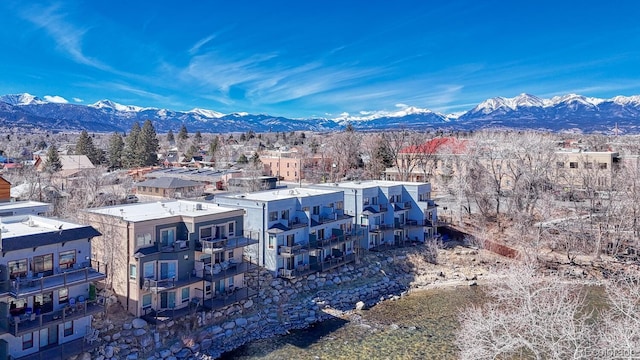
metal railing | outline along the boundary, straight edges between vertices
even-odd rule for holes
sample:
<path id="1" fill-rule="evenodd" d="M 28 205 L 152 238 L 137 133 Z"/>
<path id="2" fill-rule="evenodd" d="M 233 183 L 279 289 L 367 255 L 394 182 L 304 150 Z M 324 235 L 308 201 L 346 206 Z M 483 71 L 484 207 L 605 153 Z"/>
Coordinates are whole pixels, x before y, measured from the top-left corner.
<path id="1" fill-rule="evenodd" d="M 90 262 L 82 263 L 79 268 L 56 270 L 57 273 L 46 276 L 40 274 L 35 277 L 18 278 L 11 281 L 10 294 L 15 297 L 21 297 L 52 290 L 58 288 L 67 287 L 71 285 L 102 280 L 106 278 L 106 274 L 100 272 L 90 267 Z"/>

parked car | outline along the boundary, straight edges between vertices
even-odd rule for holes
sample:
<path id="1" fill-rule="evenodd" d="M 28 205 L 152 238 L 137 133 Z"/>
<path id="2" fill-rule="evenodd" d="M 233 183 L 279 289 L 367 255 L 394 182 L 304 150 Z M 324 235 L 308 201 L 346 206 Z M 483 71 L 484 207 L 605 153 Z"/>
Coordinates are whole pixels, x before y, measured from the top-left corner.
<path id="1" fill-rule="evenodd" d="M 139 202 L 139 198 L 135 195 L 127 195 L 124 202 L 127 203 L 135 203 Z"/>

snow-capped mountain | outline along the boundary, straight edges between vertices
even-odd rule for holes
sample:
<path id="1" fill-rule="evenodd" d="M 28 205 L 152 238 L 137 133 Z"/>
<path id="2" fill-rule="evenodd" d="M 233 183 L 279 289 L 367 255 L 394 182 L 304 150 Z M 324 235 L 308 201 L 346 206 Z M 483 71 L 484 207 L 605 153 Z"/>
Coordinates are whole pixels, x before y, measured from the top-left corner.
<path id="1" fill-rule="evenodd" d="M 611 132 L 616 126 L 626 133 L 640 133 L 640 96 L 619 96 L 609 99 L 603 99 L 571 94 L 546 99 L 527 94 L 521 94 L 512 98 L 498 97 L 487 99 L 465 113 L 446 115 L 426 109 L 399 104 L 394 111 L 363 111 L 353 115 L 345 113 L 333 119 L 292 119 L 264 114 L 251 114 L 244 112 L 225 114 L 212 110 L 197 108 L 187 111 L 178 111 L 119 104 L 109 100 L 102 100 L 90 105 L 84 105 L 44 100 L 35 96 L 26 94 L 0 96 L 0 127 L 36 127 L 54 130 L 67 130 L 112 131 L 127 132 L 136 120 L 141 123 L 150 118 L 158 132 L 177 131 L 183 123 L 191 131 L 214 132 L 243 132 L 251 130 L 258 132 L 275 131 L 330 131 L 343 129 L 348 123 L 356 129 L 377 131 L 402 128 L 419 130 L 434 129 L 453 129 L 468 130 L 492 127 L 551 130 L 557 131 L 578 129 L 585 132 Z"/>

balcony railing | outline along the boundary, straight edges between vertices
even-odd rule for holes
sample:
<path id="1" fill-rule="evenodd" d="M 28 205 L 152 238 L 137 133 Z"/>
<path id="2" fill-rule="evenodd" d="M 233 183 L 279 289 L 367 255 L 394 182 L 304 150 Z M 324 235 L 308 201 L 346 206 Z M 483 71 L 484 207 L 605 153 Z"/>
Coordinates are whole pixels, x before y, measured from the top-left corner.
<path id="1" fill-rule="evenodd" d="M 305 264 L 303 265 L 299 265 L 294 269 L 288 269 L 282 268 L 278 270 L 278 276 L 287 279 L 291 279 L 302 276 L 317 272 L 317 269 L 312 269 L 310 264 Z"/>
<path id="2" fill-rule="evenodd" d="M 204 300 L 203 307 L 211 310 L 215 310 L 230 305 L 257 295 L 257 291 L 254 290 L 247 287 L 243 287 L 239 288 L 235 288 L 230 291 L 226 291 L 222 293 L 218 293 L 212 298 Z"/>
<path id="3" fill-rule="evenodd" d="M 106 275 L 90 267 L 88 262 L 81 265 L 83 267 L 63 270 L 57 270 L 58 273 L 52 275 L 21 278 L 11 281 L 10 295 L 16 298 L 19 298 L 44 292 L 79 284 L 97 281 L 105 279 Z"/>
<path id="4" fill-rule="evenodd" d="M 410 209 L 412 207 L 412 203 L 409 201 L 405 202 L 404 203 L 404 209 Z"/>
<path id="5" fill-rule="evenodd" d="M 143 290 L 147 290 L 153 293 L 158 293 L 175 288 L 177 285 L 177 281 L 175 277 L 157 280 L 155 279 L 144 279 L 142 287 Z"/>
<path id="6" fill-rule="evenodd" d="M 348 236 L 341 235 L 343 236 L 332 236 L 328 238 L 318 240 L 314 240 L 309 242 L 309 247 L 312 248 L 320 248 L 338 245 L 345 242 L 350 241 L 352 239 Z"/>
<path id="7" fill-rule="evenodd" d="M 181 240 L 176 240 L 173 244 L 169 245 L 161 245 L 161 252 L 177 252 L 187 250 L 189 249 L 189 240 L 183 239 Z"/>
<path id="8" fill-rule="evenodd" d="M 345 254 L 341 256 L 331 256 L 327 257 L 320 262 L 312 265 L 311 267 L 316 269 L 318 271 L 327 271 L 336 267 L 355 261 L 355 254 Z"/>
<path id="9" fill-rule="evenodd" d="M 298 244 L 299 245 L 287 246 L 279 246 L 279 252 L 281 256 L 294 256 L 301 253 L 302 251 L 303 246 Z"/>
<path id="10" fill-rule="evenodd" d="M 32 332 L 38 329 L 48 327 L 102 312 L 104 311 L 103 299 L 89 301 L 77 302 L 76 303 L 46 314 L 25 314 L 18 316 L 11 316 L 4 321 L 5 325 L 2 326 L 2 330 L 16 336 L 20 336 L 26 333 Z"/>
<path id="11" fill-rule="evenodd" d="M 217 239 L 211 238 L 201 238 L 200 241 L 201 250 L 203 253 L 212 254 L 217 252 L 224 251 L 232 250 L 238 248 L 244 247 L 258 243 L 258 241 L 251 238 L 245 237 L 234 237 L 230 238 L 221 238 Z"/>
<path id="12" fill-rule="evenodd" d="M 246 261 L 243 261 L 239 263 L 230 263 L 224 266 L 217 264 L 212 266 L 209 264 L 205 265 L 203 270 L 196 270 L 196 277 L 212 282 L 228 278 L 243 273 L 245 273 L 257 267 L 256 265 Z"/>

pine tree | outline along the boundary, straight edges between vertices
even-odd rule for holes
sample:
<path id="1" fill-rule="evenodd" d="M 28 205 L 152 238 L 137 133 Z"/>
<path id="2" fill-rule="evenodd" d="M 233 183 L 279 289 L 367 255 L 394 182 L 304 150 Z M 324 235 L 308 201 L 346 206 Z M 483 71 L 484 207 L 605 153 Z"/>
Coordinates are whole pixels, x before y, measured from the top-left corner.
<path id="1" fill-rule="evenodd" d="M 125 146 L 123 154 L 123 164 L 129 168 L 142 166 L 142 161 L 138 157 L 139 138 L 141 131 L 140 124 L 136 121 L 132 126 L 132 127 L 128 135 L 125 140 Z"/>
<path id="2" fill-rule="evenodd" d="M 248 160 L 246 156 L 244 155 L 246 154 L 241 154 L 237 161 L 240 164 L 247 164 L 248 162 Z"/>
<path id="3" fill-rule="evenodd" d="M 114 169 L 122 168 L 123 163 L 124 143 L 122 136 L 118 133 L 114 133 L 110 138 L 108 156 L 109 168 Z"/>
<path id="4" fill-rule="evenodd" d="M 62 169 L 62 165 L 57 148 L 55 148 L 57 147 L 53 145 L 49 147 L 47 154 L 47 158 L 45 162 L 45 168 L 47 172 L 52 173 L 56 172 Z"/>
<path id="5" fill-rule="evenodd" d="M 257 165 L 259 165 L 261 162 L 260 158 L 257 152 L 254 152 L 254 153 L 251 159 L 252 164 Z"/>
<path id="6" fill-rule="evenodd" d="M 175 141 L 175 137 L 173 131 L 170 129 L 167 134 L 167 142 L 170 142 L 168 143 L 173 144 Z"/>
<path id="7" fill-rule="evenodd" d="M 189 148 L 184 155 L 185 159 L 183 160 L 187 161 L 191 161 L 194 155 L 198 152 L 198 148 L 194 145 L 192 144 Z"/>
<path id="8" fill-rule="evenodd" d="M 181 127 L 181 128 L 177 136 L 178 140 L 185 140 L 188 138 L 188 134 L 186 126 L 183 123 Z"/>
<path id="9" fill-rule="evenodd" d="M 94 146 L 92 138 L 88 134 L 86 130 L 83 130 L 80 135 L 77 141 L 75 149 L 75 155 L 86 155 L 93 164 L 95 165 L 100 163 L 100 158 L 99 153 L 95 146 Z"/>
<path id="10" fill-rule="evenodd" d="M 197 131 L 194 136 L 194 137 L 193 141 L 196 145 L 201 143 L 202 141 L 202 135 L 200 131 Z"/>
<path id="11" fill-rule="evenodd" d="M 215 156 L 217 151 L 218 151 L 219 145 L 219 140 L 217 136 L 216 135 L 210 143 L 209 146 L 208 154 L 213 157 Z"/>
<path id="12" fill-rule="evenodd" d="M 138 138 L 137 156 L 141 162 L 141 166 L 152 166 L 158 164 L 158 158 L 157 154 L 159 147 L 159 142 L 155 130 L 151 121 L 147 119 L 144 123 Z"/>

